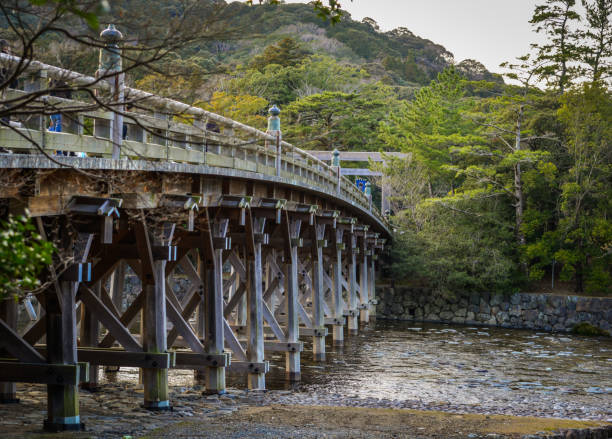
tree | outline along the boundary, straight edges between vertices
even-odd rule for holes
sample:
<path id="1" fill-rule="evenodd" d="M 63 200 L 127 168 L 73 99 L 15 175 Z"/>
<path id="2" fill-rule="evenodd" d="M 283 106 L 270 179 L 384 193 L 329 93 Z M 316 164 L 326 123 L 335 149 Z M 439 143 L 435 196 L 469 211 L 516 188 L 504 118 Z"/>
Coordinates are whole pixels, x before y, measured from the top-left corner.
<path id="1" fill-rule="evenodd" d="M 610 184 L 612 177 L 612 145 L 609 141 L 612 137 L 612 96 L 609 91 L 599 84 L 584 84 L 580 90 L 573 91 L 562 98 L 562 105 L 559 111 L 559 117 L 566 130 L 565 146 L 573 162 L 562 186 L 561 209 L 563 216 L 559 224 L 559 232 L 560 248 L 555 254 L 556 259 L 563 263 L 562 276 L 566 279 L 574 279 L 576 283 L 576 292 L 583 292 L 586 284 L 588 290 L 609 289 L 612 282 L 612 192 Z"/>
<path id="2" fill-rule="evenodd" d="M 302 62 L 307 57 L 308 52 L 301 47 L 293 38 L 284 38 L 275 45 L 272 45 L 265 48 L 262 54 L 252 59 L 251 66 L 254 68 L 261 71 L 267 66 L 271 64 L 275 64 L 285 67 L 294 66 Z"/>
<path id="3" fill-rule="evenodd" d="M 589 80 L 596 81 L 609 78 L 612 71 L 611 59 L 612 57 L 612 28 L 610 20 L 612 13 L 612 0 L 595 0 L 592 2 L 582 0 L 586 13 L 585 17 L 589 27 L 584 34 L 586 41 L 581 48 L 581 57 L 584 63 L 588 65 L 589 71 Z"/>
<path id="4" fill-rule="evenodd" d="M 352 93 L 347 93 L 335 91 L 329 91 L 300 98 L 286 107 L 287 121 L 284 135 L 298 146 L 308 149 L 319 149 L 330 150 L 336 148 L 344 150 L 378 150 L 380 145 L 375 134 L 379 124 L 386 116 L 388 108 L 393 106 L 390 88 L 381 84 L 374 84 Z"/>
<path id="5" fill-rule="evenodd" d="M 310 2 L 313 6 L 318 15 L 323 19 L 329 19 L 333 23 L 339 22 L 343 14 L 343 11 L 340 4 L 338 0 L 314 0 Z M 266 3 L 271 4 L 280 4 L 282 0 L 258 0 L 260 4 Z M 253 0 L 247 0 L 246 3 L 251 5 L 253 4 Z"/>
<path id="6" fill-rule="evenodd" d="M 580 22 L 580 16 L 574 9 L 576 0 L 546 0 L 544 4 L 536 6 L 535 10 L 530 22 L 534 26 L 537 33 L 543 32 L 548 38 L 547 44 L 531 44 L 537 51 L 537 60 L 542 63 L 538 70 L 539 76 L 549 84 L 555 86 L 562 95 L 572 78 L 576 73 L 576 67 L 571 64 L 579 59 L 579 50 L 577 44 L 579 34 L 572 27 L 573 22 Z"/>
<path id="7" fill-rule="evenodd" d="M 452 67 L 439 74 L 437 79 L 428 86 L 417 90 L 412 101 L 403 101 L 396 111 L 391 112 L 388 122 L 381 124 L 379 134 L 382 141 L 393 150 L 412 153 L 416 159 L 428 168 L 430 196 L 453 192 L 455 185 L 455 172 L 447 168 L 454 160 L 451 148 L 474 143 L 475 124 L 471 121 L 463 118 L 462 114 L 470 104 L 469 100 L 464 99 L 463 79 Z"/>
<path id="8" fill-rule="evenodd" d="M 262 114 L 269 103 L 264 98 L 248 95 L 231 95 L 224 92 L 214 92 L 212 97 L 208 102 L 198 103 L 196 105 L 207 110 L 227 117 L 234 120 L 238 120 L 244 123 L 261 129 L 265 128 L 266 118 Z"/>

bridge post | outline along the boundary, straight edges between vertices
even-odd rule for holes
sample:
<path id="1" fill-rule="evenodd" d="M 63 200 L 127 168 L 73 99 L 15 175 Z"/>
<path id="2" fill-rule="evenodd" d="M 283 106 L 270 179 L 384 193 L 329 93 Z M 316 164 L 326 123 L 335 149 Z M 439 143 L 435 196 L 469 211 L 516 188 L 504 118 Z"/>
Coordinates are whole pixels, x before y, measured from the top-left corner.
<path id="1" fill-rule="evenodd" d="M 374 249 L 372 249 L 372 253 L 370 256 L 370 271 L 369 275 L 370 287 L 370 303 L 372 303 L 370 310 L 371 314 L 370 318 L 376 318 L 376 307 L 375 303 L 376 301 L 375 278 L 376 275 L 375 270 Z"/>
<path id="2" fill-rule="evenodd" d="M 337 173 L 337 177 L 336 190 L 337 194 L 341 194 L 341 173 L 340 160 L 339 155 L 340 157 L 340 151 L 339 153 L 338 149 L 334 149 L 332 153 L 333 154 L 332 163 L 332 169 L 335 169 Z"/>
<path id="3" fill-rule="evenodd" d="M 17 302 L 11 297 L 9 297 L 0 302 L 0 319 L 4 321 L 10 328 L 17 329 Z M 0 404 L 18 403 L 19 400 L 16 395 L 16 383 L 10 382 L 0 382 Z"/>
<path id="4" fill-rule="evenodd" d="M 357 309 L 357 281 L 356 270 L 357 266 L 356 257 L 356 253 L 358 250 L 356 236 L 351 232 L 350 239 L 350 258 L 348 266 L 350 286 L 349 297 L 348 331 L 350 335 L 356 335 L 358 332 Z"/>
<path id="5" fill-rule="evenodd" d="M 371 212 L 372 209 L 372 194 L 371 183 L 368 181 L 367 180 L 365 187 L 365 194 L 368 199 L 368 207 Z"/>
<path id="6" fill-rule="evenodd" d="M 206 332 L 206 298 L 208 293 L 208 289 L 211 285 L 208 281 L 208 275 L 204 256 L 200 250 L 197 257 L 197 268 L 199 277 L 201 281 L 199 286 L 200 298 L 197 308 L 196 315 L 196 332 L 198 339 L 205 340 Z M 194 378 L 197 383 L 205 383 L 206 379 L 206 374 L 203 370 L 197 369 L 194 372 Z M 208 282 L 205 287 L 204 282 Z"/>
<path id="7" fill-rule="evenodd" d="M 92 312 L 82 303 L 81 310 L 81 322 L 80 326 L 81 334 L 80 341 L 82 347 L 97 347 L 98 343 L 99 327 L 98 321 Z M 98 366 L 96 365 L 90 364 L 89 375 L 89 380 L 82 383 L 81 387 L 91 391 L 97 390 L 98 384 Z M 93 293 L 98 297 L 100 297 L 102 285 L 101 284 L 101 280 L 95 283 L 92 289 Z"/>
<path id="8" fill-rule="evenodd" d="M 77 348 L 75 295 L 79 282 L 67 281 L 58 282 L 59 291 L 55 291 L 52 287 L 45 295 L 46 308 L 47 342 L 47 361 L 51 364 L 68 364 L 75 365 L 77 361 Z M 75 382 L 71 384 L 49 384 L 47 392 L 48 396 L 48 417 L 44 422 L 44 430 L 51 431 L 82 430 L 84 425 L 80 422 L 79 407 L 78 386 Z M 62 303 L 60 304 L 57 292 L 61 295 Z"/>
<path id="9" fill-rule="evenodd" d="M 166 306 L 166 260 L 153 260 L 152 247 L 144 221 L 136 225 L 136 241 L 141 264 L 141 281 L 145 297 L 142 316 L 142 346 L 144 352 L 157 353 L 165 353 L 167 349 Z M 170 410 L 170 405 L 168 395 L 168 370 L 164 368 L 155 369 L 149 368 L 142 368 L 142 374 L 144 389 L 144 408 L 151 410 Z"/>
<path id="10" fill-rule="evenodd" d="M 122 68 L 121 52 L 117 43 L 123 39 L 123 35 L 117 30 L 112 23 L 107 28 L 101 32 L 100 37 L 105 42 L 105 47 L 100 49 L 99 68 L 96 74 L 97 77 L 113 75 L 107 80 L 112 84 L 111 91 L 111 101 L 115 103 L 121 103 L 124 98 L 124 76 L 121 72 Z M 119 159 L 120 157 L 123 135 L 123 115 L 119 113 L 124 111 L 123 104 L 114 111 L 110 136 L 113 144 L 112 159 Z"/>
<path id="11" fill-rule="evenodd" d="M 205 319 L 206 331 L 206 349 L 208 354 L 222 354 L 224 351 L 224 312 L 222 276 L 223 264 L 223 249 L 214 249 L 213 245 L 213 257 L 212 266 L 208 267 L 206 281 L 206 315 Z M 226 393 L 225 372 L 225 367 L 207 367 L 206 372 L 206 394 L 221 394 Z M 225 238 L 229 220 L 223 219 L 217 222 L 213 225 L 214 237 L 220 238 Z"/>
<path id="12" fill-rule="evenodd" d="M 275 163 L 276 176 L 281 177 L 282 150 L 281 145 L 282 141 L 282 137 L 279 114 L 280 114 L 280 109 L 274 104 L 268 111 L 270 115 L 268 119 L 268 127 L 266 133 L 275 137 L 275 144 L 274 146 L 276 150 Z M 269 147 L 269 142 L 270 141 L 266 140 L 266 149 L 270 148 Z"/>
<path id="13" fill-rule="evenodd" d="M 298 280 L 298 241 L 300 233 L 301 224 L 301 220 L 294 220 L 289 222 L 288 215 L 284 211 L 285 231 L 283 239 L 289 240 L 286 248 L 290 251 L 285 253 L 284 270 L 285 286 L 287 309 L 287 341 L 290 343 L 295 343 L 299 341 L 299 327 L 298 304 L 299 291 Z M 286 372 L 287 378 L 291 381 L 299 381 L 301 378 L 300 355 L 299 351 L 294 352 L 288 351 L 286 354 Z"/>
<path id="14" fill-rule="evenodd" d="M 323 241 L 325 229 L 325 225 L 318 224 L 315 219 L 312 232 L 311 259 L 313 288 L 312 293 L 313 323 L 314 334 L 313 339 L 313 359 L 316 361 L 325 361 L 325 327 L 323 303 L 324 299 L 323 280 Z"/>
<path id="15" fill-rule="evenodd" d="M 335 257 L 333 261 L 333 295 L 334 317 L 340 321 L 344 320 L 343 312 L 342 285 L 342 254 L 343 244 L 342 240 L 343 230 L 342 228 L 338 228 L 335 235 L 336 239 L 335 246 Z M 333 344 L 337 346 L 342 346 L 344 342 L 343 324 L 334 324 L 333 329 Z"/>
<path id="16" fill-rule="evenodd" d="M 367 261 L 367 229 L 363 233 L 361 251 L 362 249 L 362 261 L 360 265 L 360 302 L 361 307 L 360 312 L 360 321 L 363 323 L 369 323 L 369 290 L 368 275 L 369 267 Z"/>
<path id="17" fill-rule="evenodd" d="M 247 317 L 247 353 L 248 361 L 260 363 L 264 361 L 263 304 L 262 277 L 262 243 L 260 237 L 262 236 L 265 224 L 265 219 L 261 218 L 253 219 L 250 213 L 246 223 L 247 255 L 247 274 L 248 278 L 247 299 L 248 312 Z M 248 372 L 248 388 L 253 390 L 256 389 L 265 389 L 265 371 Z"/>
<path id="18" fill-rule="evenodd" d="M 32 73 L 27 79 L 24 84 L 24 90 L 27 92 L 33 92 L 48 89 L 48 74 L 46 70 L 39 70 Z M 47 128 L 45 117 L 44 115 L 31 115 L 25 123 L 27 128 L 36 130 L 45 133 Z M 44 136 L 43 141 L 44 143 Z"/>

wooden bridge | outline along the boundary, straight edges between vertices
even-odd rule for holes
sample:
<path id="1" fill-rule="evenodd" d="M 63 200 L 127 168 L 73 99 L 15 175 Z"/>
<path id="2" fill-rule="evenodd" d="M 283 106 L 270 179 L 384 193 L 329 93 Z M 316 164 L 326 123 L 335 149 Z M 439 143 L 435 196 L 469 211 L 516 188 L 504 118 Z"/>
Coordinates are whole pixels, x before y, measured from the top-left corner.
<path id="1" fill-rule="evenodd" d="M 376 301 L 374 281 L 377 256 L 390 234 L 386 221 L 371 204 L 371 200 L 333 167 L 282 140 L 278 116 L 273 112 L 267 133 L 195 107 L 118 85 L 110 78 L 101 80 L 32 61 L 16 89 L 6 90 L 9 101 L 34 96 L 27 104 L 38 109 L 14 117 L 0 128 L 0 146 L 9 152 L 0 154 L 0 205 L 13 215 L 29 211 L 42 235 L 57 245 L 56 263 L 40 277 L 46 288 L 17 305 L 11 298 L 0 305 L 0 398 L 4 403 L 17 401 L 15 382 L 42 383 L 48 385 L 48 415 L 44 426 L 50 430 L 80 429 L 78 386 L 96 388 L 100 367 L 140 367 L 145 407 L 154 410 L 169 409 L 168 376 L 169 369 L 193 369 L 205 382 L 207 393 L 224 393 L 226 370 L 245 373 L 249 389 L 264 389 L 269 352 L 286 352 L 286 379 L 299 380 L 303 337 L 311 338 L 314 359 L 325 360 L 325 338 L 330 337 L 335 345 L 343 344 L 345 325 L 351 335 L 370 319 Z M 50 78 L 93 88 L 99 96 L 109 96 L 108 104 L 44 95 Z M 47 131 L 47 114 L 62 114 L 62 131 Z M 137 291 L 129 296 L 125 285 L 127 272 L 138 276 Z M 3 53 L 1 61 L 11 64 L 19 61 Z M 24 304 L 30 309 L 31 322 L 23 311 Z M 135 106 L 126 111 L 128 99 Z M 182 279 L 179 291 L 175 279 Z"/>

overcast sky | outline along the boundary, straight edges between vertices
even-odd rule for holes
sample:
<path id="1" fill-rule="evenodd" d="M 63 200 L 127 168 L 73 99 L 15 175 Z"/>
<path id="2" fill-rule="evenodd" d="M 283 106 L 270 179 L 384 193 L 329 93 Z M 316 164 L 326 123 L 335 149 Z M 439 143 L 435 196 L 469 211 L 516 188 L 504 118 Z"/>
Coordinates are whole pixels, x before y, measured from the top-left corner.
<path id="1" fill-rule="evenodd" d="M 527 53 L 532 42 L 541 41 L 541 37 L 533 32 L 531 26 L 528 22 L 532 15 L 535 5 L 544 3 L 544 0 L 351 0 L 342 0 L 342 7 L 350 13 L 353 19 L 360 20 L 365 17 L 370 17 L 377 21 L 382 30 L 386 31 L 399 27 L 406 27 L 417 35 L 442 45 L 454 54 L 456 62 L 469 58 L 475 59 L 483 63 L 490 71 L 500 72 L 499 63 L 512 60 Z M 310 0 L 287 0 L 288 3 L 299 2 L 306 3 Z"/>

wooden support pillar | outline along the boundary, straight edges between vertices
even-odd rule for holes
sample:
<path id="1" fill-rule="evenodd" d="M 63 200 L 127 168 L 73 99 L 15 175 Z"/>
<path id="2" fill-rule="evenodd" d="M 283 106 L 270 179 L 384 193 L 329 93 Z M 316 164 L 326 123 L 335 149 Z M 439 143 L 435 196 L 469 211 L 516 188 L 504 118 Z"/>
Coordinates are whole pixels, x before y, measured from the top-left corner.
<path id="1" fill-rule="evenodd" d="M 255 231 L 262 234 L 265 223 L 265 219 L 260 218 L 256 219 L 248 218 L 247 223 L 247 274 L 248 278 L 247 299 L 248 310 L 247 319 L 247 353 L 248 361 L 261 364 L 264 360 L 263 304 L 262 277 L 262 245 L 261 241 L 255 239 Z M 248 389 L 265 389 L 265 372 L 259 372 L 253 373 L 248 372 Z"/>
<path id="2" fill-rule="evenodd" d="M 196 320 L 196 334 L 201 341 L 205 341 L 206 329 L 205 325 L 206 319 L 205 315 L 206 313 L 206 302 L 207 290 L 211 284 L 207 283 L 205 287 L 204 283 L 207 279 L 207 271 L 204 256 L 201 251 L 198 255 L 198 274 L 202 282 L 199 287 L 200 293 L 200 299 L 197 307 Z M 194 372 L 194 378 L 197 383 L 205 383 L 206 379 L 206 374 L 203 370 L 197 369 Z"/>
<path id="3" fill-rule="evenodd" d="M 312 281 L 313 287 L 312 291 L 313 329 L 315 329 L 313 340 L 313 361 L 325 361 L 325 327 L 323 301 L 324 301 L 323 268 L 323 241 L 325 226 L 315 222 L 313 229 L 313 236 L 312 255 L 311 259 L 312 263 Z"/>
<path id="4" fill-rule="evenodd" d="M 357 284 L 356 273 L 356 253 L 357 249 L 355 236 L 351 234 L 350 240 L 351 244 L 350 253 L 350 258 L 348 266 L 349 276 L 349 304 L 348 327 L 349 335 L 356 335 L 358 332 L 358 324 L 356 311 L 357 309 L 357 297 L 356 288 Z"/>
<path id="5" fill-rule="evenodd" d="M 58 292 L 61 296 L 61 306 L 56 290 L 50 289 L 46 294 L 47 354 L 47 361 L 51 364 L 68 364 L 75 365 L 77 361 L 76 313 L 75 298 L 78 282 L 64 281 L 58 283 Z M 82 430 L 84 425 L 80 422 L 78 388 L 76 384 L 49 384 L 47 392 L 48 396 L 48 416 L 44 423 L 44 430 L 51 431 Z"/>
<path id="6" fill-rule="evenodd" d="M 369 259 L 370 263 L 369 279 L 370 285 L 369 291 L 370 303 L 370 319 L 376 319 L 376 302 L 375 279 L 375 275 L 376 277 L 375 269 L 374 250 L 372 250 L 372 254 Z"/>
<path id="7" fill-rule="evenodd" d="M 336 231 L 336 246 L 335 257 L 333 260 L 332 274 L 333 286 L 333 308 L 334 318 L 340 321 L 344 320 L 343 312 L 342 285 L 342 234 L 343 232 L 341 228 Z M 342 346 L 344 343 L 344 329 L 343 324 L 333 324 L 333 344 L 337 346 Z"/>
<path id="8" fill-rule="evenodd" d="M 81 310 L 81 319 L 80 328 L 81 332 L 80 337 L 80 346 L 85 347 L 98 347 L 99 323 L 90 309 L 82 303 Z M 81 383 L 81 387 L 91 391 L 94 391 L 98 389 L 98 366 L 96 365 L 90 364 L 89 373 L 89 380 Z M 101 283 L 99 280 L 93 287 L 93 293 L 99 298 L 101 294 Z"/>
<path id="9" fill-rule="evenodd" d="M 368 273 L 369 269 L 367 253 L 364 246 L 362 249 L 363 250 L 363 257 L 362 261 L 360 265 L 360 306 L 361 304 L 360 313 L 360 321 L 363 323 L 369 323 L 369 292 Z"/>
<path id="10" fill-rule="evenodd" d="M 112 275 L 110 284 L 111 290 L 111 296 L 113 303 L 117 309 L 121 312 L 123 311 L 124 292 L 125 280 L 125 269 L 126 265 L 124 261 L 120 261 L 117 265 Z"/>
<path id="11" fill-rule="evenodd" d="M 152 353 L 165 353 L 167 349 L 166 342 L 166 305 L 165 276 L 166 260 L 152 262 L 154 274 L 154 282 L 144 282 L 145 300 L 143 312 L 143 337 L 142 342 L 144 351 Z M 151 410 L 167 410 L 171 408 L 168 397 L 168 369 L 161 369 L 143 368 L 144 400 L 144 408 Z"/>
<path id="12" fill-rule="evenodd" d="M 152 247 L 147 228 L 144 220 L 135 227 L 136 240 L 140 261 L 140 275 L 144 296 L 144 303 L 142 315 L 142 346 L 144 352 L 157 353 L 165 353 L 167 349 L 166 300 L 166 260 L 153 260 Z M 142 368 L 142 377 L 144 388 L 144 408 L 151 410 L 170 410 L 170 405 L 168 395 L 168 370 L 164 368 Z"/>
<path id="13" fill-rule="evenodd" d="M 0 302 L 0 317 L 10 328 L 15 329 L 17 328 L 17 302 L 11 297 L 10 297 Z M 12 382 L 0 382 L 0 404 L 7 404 L 18 403 L 19 400 L 16 395 L 16 384 Z"/>
<path id="14" fill-rule="evenodd" d="M 301 220 L 296 220 L 289 222 L 286 211 L 284 214 L 284 222 L 285 230 L 284 239 L 287 240 L 285 248 L 284 274 L 287 309 L 287 342 L 291 343 L 295 343 L 299 341 L 299 324 L 298 301 L 299 294 L 298 279 L 298 248 L 297 243 L 300 234 Z M 300 351 L 292 352 L 290 351 L 286 353 L 286 376 L 289 381 L 301 381 Z"/>
<path id="15" fill-rule="evenodd" d="M 206 332 L 205 345 L 207 353 L 212 354 L 223 354 L 224 350 L 224 309 L 222 275 L 223 263 L 223 249 L 213 249 L 213 243 L 212 236 L 209 235 L 209 243 L 212 259 L 207 269 L 205 301 L 206 315 L 205 321 L 206 327 Z M 225 372 L 225 367 L 213 367 L 211 366 L 206 368 L 206 393 L 213 394 L 221 394 L 226 393 Z M 213 228 L 215 237 L 225 237 L 227 232 L 228 220 L 221 220 L 213 225 Z"/>

